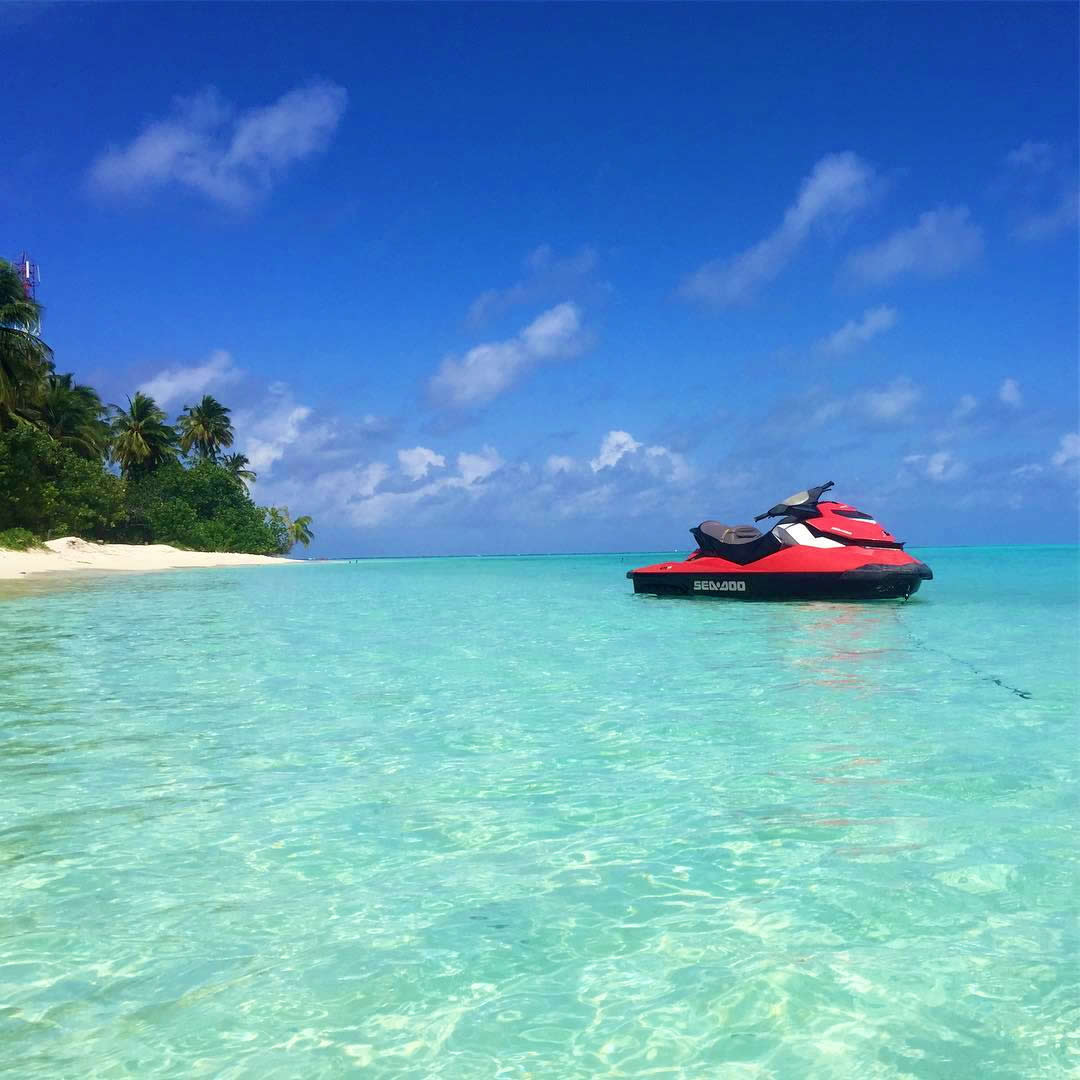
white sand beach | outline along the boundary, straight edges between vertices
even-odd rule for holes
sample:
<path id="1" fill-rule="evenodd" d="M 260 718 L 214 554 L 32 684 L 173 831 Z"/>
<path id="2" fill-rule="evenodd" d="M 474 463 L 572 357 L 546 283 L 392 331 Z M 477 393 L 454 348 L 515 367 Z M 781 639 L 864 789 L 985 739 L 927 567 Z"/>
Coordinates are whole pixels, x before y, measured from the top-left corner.
<path id="1" fill-rule="evenodd" d="M 45 542 L 44 547 L 23 551 L 0 549 L 0 579 L 16 579 L 26 576 L 52 572 L 97 571 L 103 570 L 140 572 L 187 568 L 298 565 L 302 560 L 246 554 L 184 551 L 168 545 L 128 545 L 89 542 L 75 537 L 65 537 Z"/>

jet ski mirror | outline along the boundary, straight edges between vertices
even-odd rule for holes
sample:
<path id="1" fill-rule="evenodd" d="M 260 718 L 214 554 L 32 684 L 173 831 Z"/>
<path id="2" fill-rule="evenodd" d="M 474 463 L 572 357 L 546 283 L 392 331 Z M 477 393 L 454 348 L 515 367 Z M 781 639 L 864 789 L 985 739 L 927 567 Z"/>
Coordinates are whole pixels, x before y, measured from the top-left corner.
<path id="1" fill-rule="evenodd" d="M 789 497 L 766 512 L 755 517 L 756 522 L 770 517 L 790 515 L 814 510 L 821 495 L 833 487 L 835 482 L 830 481 L 825 484 L 801 491 Z"/>

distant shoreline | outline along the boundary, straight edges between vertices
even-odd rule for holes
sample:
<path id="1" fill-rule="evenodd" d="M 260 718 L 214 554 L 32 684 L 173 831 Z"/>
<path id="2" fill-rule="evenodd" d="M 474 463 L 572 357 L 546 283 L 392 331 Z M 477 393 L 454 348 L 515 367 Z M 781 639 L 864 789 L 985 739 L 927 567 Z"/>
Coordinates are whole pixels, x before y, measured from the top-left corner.
<path id="1" fill-rule="evenodd" d="M 183 550 L 167 545 L 132 545 L 89 542 L 75 537 L 64 537 L 45 542 L 44 546 L 21 551 L 0 549 L 0 580 L 18 580 L 45 574 L 93 571 L 146 572 L 186 568 L 300 565 L 306 561 L 250 554 L 194 551 Z"/>

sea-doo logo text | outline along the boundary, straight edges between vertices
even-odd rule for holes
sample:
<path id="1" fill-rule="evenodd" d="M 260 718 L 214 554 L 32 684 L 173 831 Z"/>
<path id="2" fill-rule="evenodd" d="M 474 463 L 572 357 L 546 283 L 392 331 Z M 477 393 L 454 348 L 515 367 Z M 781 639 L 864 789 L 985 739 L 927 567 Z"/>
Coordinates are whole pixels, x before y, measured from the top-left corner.
<path id="1" fill-rule="evenodd" d="M 746 592 L 746 581 L 726 580 L 717 581 L 703 580 L 695 580 L 692 587 L 696 591 L 711 591 Z"/>

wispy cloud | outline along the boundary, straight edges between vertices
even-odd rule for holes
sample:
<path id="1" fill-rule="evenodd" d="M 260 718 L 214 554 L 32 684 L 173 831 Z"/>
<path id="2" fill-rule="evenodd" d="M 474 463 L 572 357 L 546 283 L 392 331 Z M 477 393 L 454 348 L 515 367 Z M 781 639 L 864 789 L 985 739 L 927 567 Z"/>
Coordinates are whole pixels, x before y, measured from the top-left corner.
<path id="1" fill-rule="evenodd" d="M 1001 170 L 991 189 L 995 196 L 1006 199 L 1011 205 L 1012 226 L 1011 235 L 1022 242 L 1033 243 L 1052 239 L 1075 228 L 1080 221 L 1080 189 L 1077 184 L 1077 173 L 1074 147 L 1057 146 L 1047 141 L 1027 140 L 1006 155 Z"/>
<path id="2" fill-rule="evenodd" d="M 462 501 L 471 502 L 487 493 L 487 483 L 505 464 L 497 450 L 486 445 L 480 452 L 461 452 L 456 457 L 457 473 L 428 480 L 417 486 L 402 486 L 401 478 L 393 476 L 385 465 L 378 463 L 353 469 L 354 482 L 335 477 L 333 482 L 324 484 L 321 476 L 314 486 L 328 511 L 360 528 L 371 529 L 393 520 L 402 514 L 426 506 L 452 506 Z M 403 461 L 402 472 L 408 482 L 426 478 L 426 473 L 418 475 Z M 444 455 L 435 455 L 444 463 Z"/>
<path id="3" fill-rule="evenodd" d="M 715 307 L 724 307 L 747 302 L 761 286 L 777 277 L 806 240 L 816 223 L 845 216 L 859 210 L 871 201 L 875 184 L 874 170 L 853 152 L 828 155 L 817 162 L 809 176 L 805 178 L 794 203 L 786 210 L 779 226 L 757 244 L 732 258 L 709 261 L 683 281 L 680 292 L 684 298 Z"/>
<path id="4" fill-rule="evenodd" d="M 850 320 L 842 327 L 818 343 L 817 349 L 821 352 L 832 355 L 840 355 L 848 353 L 871 340 L 875 336 L 893 327 L 897 320 L 897 309 L 883 305 L 866 311 L 860 320 Z"/>
<path id="5" fill-rule="evenodd" d="M 504 462 L 497 450 L 490 446 L 485 446 L 479 453 L 464 452 L 457 455 L 457 464 L 459 473 L 467 486 L 486 479 L 503 466 Z"/>
<path id="6" fill-rule="evenodd" d="M 971 415 L 976 409 L 978 405 L 978 401 L 975 396 L 969 393 L 964 393 L 960 398 L 951 415 L 952 419 L 957 421 L 965 419 Z"/>
<path id="7" fill-rule="evenodd" d="M 950 482 L 962 478 L 967 472 L 967 465 L 948 451 L 938 451 L 928 455 L 924 454 L 914 454 L 904 457 L 904 463 L 915 468 L 931 480 L 940 483 Z"/>
<path id="8" fill-rule="evenodd" d="M 1006 156 L 1006 162 L 1011 168 L 1028 169 L 1041 173 L 1049 171 L 1054 165 L 1054 154 L 1052 146 L 1047 142 L 1027 140 L 1018 147 L 1009 152 Z"/>
<path id="9" fill-rule="evenodd" d="M 672 482 L 683 483 L 690 478 L 692 471 L 684 456 L 662 445 L 645 446 L 625 430 L 616 429 L 608 432 L 602 441 L 598 454 L 589 461 L 589 468 L 594 473 L 614 469 L 622 463 L 629 465 L 631 469 L 645 472 L 654 477 Z"/>
<path id="10" fill-rule="evenodd" d="M 249 459 L 252 468 L 265 478 L 269 476 L 275 463 L 282 459 L 289 447 L 298 442 L 304 430 L 305 423 L 312 414 L 312 409 L 305 405 L 296 404 L 286 398 L 273 408 L 258 414 L 248 411 L 236 415 L 237 445 Z"/>
<path id="11" fill-rule="evenodd" d="M 1052 456 L 1051 461 L 1054 466 L 1062 467 L 1080 459 L 1080 433 L 1073 432 L 1062 435 L 1060 441 L 1058 450 Z"/>
<path id="12" fill-rule="evenodd" d="M 1002 403 L 1014 408 L 1019 408 L 1023 403 L 1023 398 L 1019 384 L 1016 379 L 1010 377 L 1004 379 L 999 389 L 999 399 Z"/>
<path id="13" fill-rule="evenodd" d="M 594 249 L 586 246 L 572 256 L 558 256 L 549 245 L 544 244 L 532 251 L 524 261 L 525 277 L 504 289 L 490 289 L 482 293 L 473 301 L 468 314 L 468 324 L 478 327 L 518 306 L 541 303 L 562 295 L 575 294 L 596 266 L 597 256 Z"/>
<path id="14" fill-rule="evenodd" d="M 412 480 L 423 478 L 431 468 L 445 468 L 445 457 L 428 448 L 418 446 L 411 449 L 404 449 L 398 450 L 397 455 L 402 471 Z"/>
<path id="15" fill-rule="evenodd" d="M 485 404 L 507 390 L 521 376 L 538 363 L 577 355 L 586 347 L 587 341 L 579 308 L 571 302 L 565 302 L 543 313 L 512 339 L 479 345 L 471 349 L 462 358 L 448 357 L 429 382 L 429 391 L 437 403 L 459 408 Z"/>
<path id="16" fill-rule="evenodd" d="M 626 454 L 636 452 L 642 445 L 627 432 L 622 430 L 613 430 L 608 432 L 603 441 L 597 456 L 590 461 L 590 466 L 593 472 L 597 472 L 603 469 L 614 467 Z"/>
<path id="17" fill-rule="evenodd" d="M 319 82 L 289 91 L 272 104 L 239 112 L 211 86 L 190 98 L 175 98 L 169 117 L 149 123 L 128 145 L 110 148 L 97 158 L 90 168 L 90 184 L 99 192 L 116 195 L 132 195 L 172 185 L 192 190 L 214 202 L 233 208 L 244 208 L 270 189 L 291 165 L 324 149 L 336 129 L 347 103 L 347 91 L 331 82 Z"/>
<path id="18" fill-rule="evenodd" d="M 970 220 L 969 210 L 965 205 L 923 212 L 914 226 L 898 230 L 879 244 L 857 251 L 848 258 L 847 267 L 852 276 L 869 283 L 882 283 L 906 272 L 932 277 L 951 274 L 976 261 L 982 255 L 984 244 L 981 228 Z"/>
<path id="19" fill-rule="evenodd" d="M 1064 193 L 1057 205 L 1045 212 L 1029 214 L 1020 221 L 1015 230 L 1015 236 L 1026 241 L 1036 241 L 1049 238 L 1076 226 L 1080 217 L 1080 189 L 1072 189 Z"/>
<path id="20" fill-rule="evenodd" d="M 178 403 L 189 404 L 212 388 L 230 384 L 240 378 L 242 373 L 234 364 L 229 353 L 224 350 L 215 350 L 204 363 L 185 367 L 168 368 L 139 386 L 138 391 L 153 397 L 159 406 L 166 408 Z"/>
<path id="21" fill-rule="evenodd" d="M 872 419 L 887 421 L 893 421 L 906 417 L 922 397 L 922 390 L 909 380 L 902 377 L 896 379 L 885 388 L 867 390 L 857 395 L 855 400 L 857 405 Z"/>
<path id="22" fill-rule="evenodd" d="M 922 389 L 906 377 L 900 376 L 884 387 L 873 387 L 857 391 L 845 397 L 835 398 L 821 403 L 807 419 L 812 426 L 819 426 L 843 416 L 853 415 L 867 422 L 891 424 L 908 421 L 915 406 L 922 399 Z"/>
<path id="23" fill-rule="evenodd" d="M 564 455 L 550 455 L 545 464 L 545 469 L 548 474 L 553 475 L 572 472 L 576 468 L 576 463 L 572 457 Z"/>

